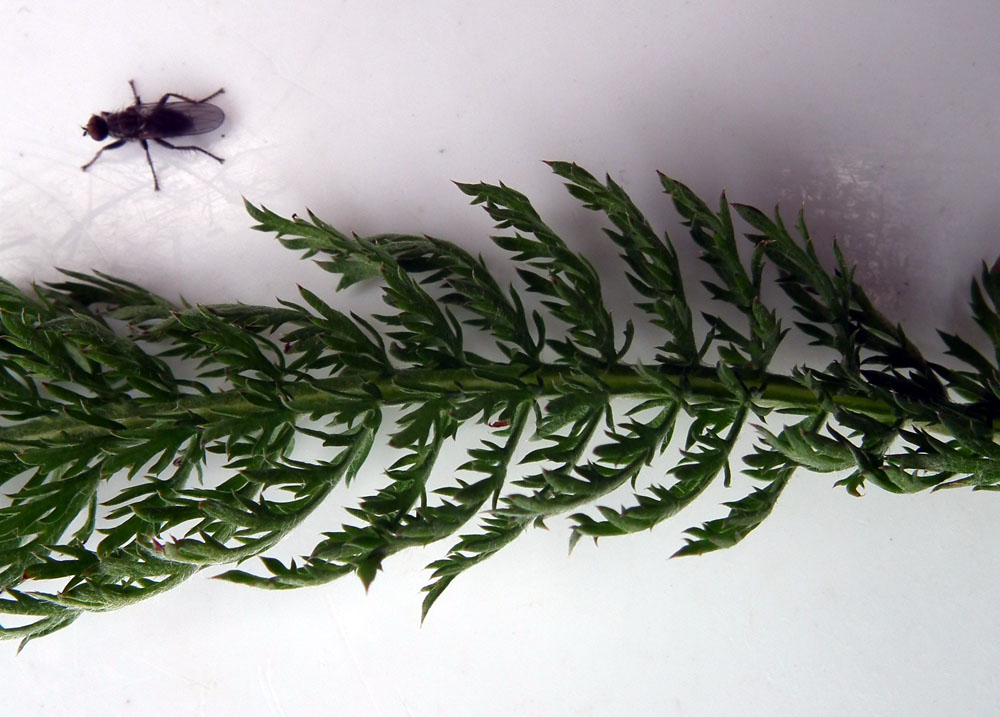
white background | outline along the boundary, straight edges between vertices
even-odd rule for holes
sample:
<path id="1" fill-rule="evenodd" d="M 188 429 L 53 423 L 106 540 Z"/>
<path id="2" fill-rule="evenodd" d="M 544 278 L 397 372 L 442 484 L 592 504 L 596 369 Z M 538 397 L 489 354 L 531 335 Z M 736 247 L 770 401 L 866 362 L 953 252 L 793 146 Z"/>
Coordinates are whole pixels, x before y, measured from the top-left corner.
<path id="1" fill-rule="evenodd" d="M 0 273 L 19 284 L 54 279 L 54 267 L 103 270 L 197 302 L 294 298 L 297 282 L 331 298 L 333 279 L 250 228 L 240 195 L 287 214 L 307 208 L 348 231 L 433 233 L 493 258 L 488 218 L 448 181 L 502 180 L 530 194 L 546 218 L 622 286 L 594 214 L 578 210 L 539 159 L 567 159 L 616 178 L 693 259 L 653 173 L 662 169 L 712 200 L 724 186 L 732 200 L 795 211 L 804 200 L 815 236 L 826 252 L 835 233 L 879 305 L 939 355 L 933 326 L 966 333 L 968 278 L 1000 252 L 997 167 L 1000 162 L 1000 12 L 994 2 L 775 2 L 241 3 L 0 3 Z M 367 595 L 354 577 L 304 592 L 268 593 L 196 577 L 171 593 L 115 613 L 88 616 L 16 656 L 13 642 L 0 645 L 4 714 L 499 715 L 513 714 L 814 715 L 986 714 L 996 710 L 998 510 L 995 494 L 953 492 L 897 498 L 872 489 L 860 500 L 832 487 L 833 477 L 802 474 L 790 485 L 771 518 L 736 550 L 670 562 L 684 528 L 721 514 L 717 503 L 743 494 L 719 489 L 653 533 L 581 545 L 567 558 L 565 521 L 531 533 L 454 582 L 420 627 L 419 608 L 426 563 L 444 554 L 445 544 L 391 558 Z M 148 102 L 168 90 L 201 97 L 225 85 L 226 125 L 200 141 L 227 162 L 152 148 L 163 190 L 155 194 L 140 147 L 108 152 L 86 175 L 78 169 L 98 147 L 78 129 L 93 112 L 128 105 L 130 76 Z M 301 552 L 341 519 L 333 508 L 293 538 Z M 381 482 L 377 455 L 356 487 L 335 497 L 349 503 Z M 374 310 L 364 289 L 336 301 Z"/>

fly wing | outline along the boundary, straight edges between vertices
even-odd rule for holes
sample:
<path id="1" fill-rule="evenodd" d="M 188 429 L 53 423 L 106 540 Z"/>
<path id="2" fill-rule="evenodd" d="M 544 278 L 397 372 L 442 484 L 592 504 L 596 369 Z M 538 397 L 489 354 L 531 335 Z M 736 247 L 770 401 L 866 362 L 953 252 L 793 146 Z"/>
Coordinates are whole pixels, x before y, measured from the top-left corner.
<path id="1" fill-rule="evenodd" d="M 217 129 L 223 122 L 225 118 L 224 112 L 218 107 L 207 103 L 185 102 L 169 102 L 162 105 L 158 103 L 144 103 L 139 106 L 139 113 L 144 118 L 140 138 L 150 139 L 203 134 Z"/>

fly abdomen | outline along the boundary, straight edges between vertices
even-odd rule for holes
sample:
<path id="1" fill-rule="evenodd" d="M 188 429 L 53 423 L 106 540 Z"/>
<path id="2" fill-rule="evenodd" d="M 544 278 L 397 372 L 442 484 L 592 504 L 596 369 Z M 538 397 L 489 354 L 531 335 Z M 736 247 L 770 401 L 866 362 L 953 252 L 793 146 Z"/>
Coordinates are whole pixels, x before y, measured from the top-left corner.
<path id="1" fill-rule="evenodd" d="M 148 116 L 144 128 L 144 135 L 150 137 L 174 137 L 195 134 L 192 130 L 195 123 L 185 114 L 165 107 Z"/>

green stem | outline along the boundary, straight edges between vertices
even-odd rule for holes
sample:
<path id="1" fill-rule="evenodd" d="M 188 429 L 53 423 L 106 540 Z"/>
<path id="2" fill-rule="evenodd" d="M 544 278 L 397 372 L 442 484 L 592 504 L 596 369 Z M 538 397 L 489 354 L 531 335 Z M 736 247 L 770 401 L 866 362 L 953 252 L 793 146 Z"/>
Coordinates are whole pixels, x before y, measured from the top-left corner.
<path id="1" fill-rule="evenodd" d="M 377 390 L 380 404 L 401 404 L 416 401 L 421 393 L 433 392 L 439 395 L 469 395 L 508 390 L 517 383 L 531 387 L 538 396 L 553 395 L 574 376 L 571 368 L 544 364 L 534 371 L 523 375 L 523 367 L 490 367 L 491 374 L 510 373 L 511 383 L 485 377 L 476 369 L 412 369 L 400 371 L 390 376 L 342 376 L 286 384 L 282 388 L 285 409 L 299 414 L 328 413 L 351 401 L 372 400 L 372 394 L 359 388 L 363 385 Z M 250 401 L 238 389 L 208 394 L 186 394 L 168 402 L 130 399 L 104 405 L 90 410 L 95 416 L 117 422 L 126 430 L 177 417 L 196 415 L 209 424 L 239 415 L 261 415 L 272 410 Z M 0 450 L 15 451 L 39 441 L 51 441 L 61 444 L 98 438 L 109 434 L 109 429 L 84 422 L 70 415 L 60 414 L 40 417 L 0 428 Z M 787 376 L 767 374 L 765 380 L 752 375 L 741 379 L 751 393 L 764 387 L 758 399 L 760 405 L 810 413 L 817 407 L 816 397 L 811 391 Z M 720 381 L 714 368 L 663 364 L 658 369 L 660 375 L 680 388 L 690 401 L 709 400 L 731 396 L 730 390 Z M 613 397 L 641 397 L 650 395 L 650 385 L 634 365 L 621 364 L 594 373 Z M 885 403 L 855 394 L 842 394 L 831 397 L 837 405 L 882 420 L 891 420 L 894 416 L 892 408 Z"/>

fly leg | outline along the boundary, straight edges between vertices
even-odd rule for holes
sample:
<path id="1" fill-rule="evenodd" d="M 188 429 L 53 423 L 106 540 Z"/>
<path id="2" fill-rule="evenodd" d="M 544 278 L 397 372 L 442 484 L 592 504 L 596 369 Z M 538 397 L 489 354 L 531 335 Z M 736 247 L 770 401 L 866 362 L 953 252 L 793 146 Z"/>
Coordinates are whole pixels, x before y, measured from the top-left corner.
<path id="1" fill-rule="evenodd" d="M 84 172 L 93 164 L 94 164 L 104 151 L 112 149 L 116 149 L 121 147 L 128 141 L 125 139 L 121 139 L 101 148 L 90 161 L 81 167 Z"/>
<path id="2" fill-rule="evenodd" d="M 204 103 L 214 98 L 219 95 L 224 93 L 224 88 L 221 88 L 203 99 L 197 100 L 175 93 L 167 93 L 161 97 L 157 103 L 158 108 L 164 106 L 170 97 L 174 97 L 186 102 L 197 104 Z"/>
<path id="3" fill-rule="evenodd" d="M 164 147 L 174 150 L 191 150 L 200 152 L 207 155 L 221 163 L 225 161 L 224 159 L 215 155 L 201 147 L 191 145 L 189 146 L 180 146 L 174 145 L 162 139 L 153 137 L 153 141 Z"/>
<path id="4" fill-rule="evenodd" d="M 135 101 L 134 106 L 138 107 L 142 103 L 137 93 L 135 85 L 134 80 L 130 79 L 129 83 L 133 93 Z"/>
<path id="5" fill-rule="evenodd" d="M 158 181 L 154 166 L 149 152 L 147 140 L 141 138 L 140 142 L 145 152 L 148 164 L 149 164 L 154 181 L 154 191 L 159 191 Z"/>

